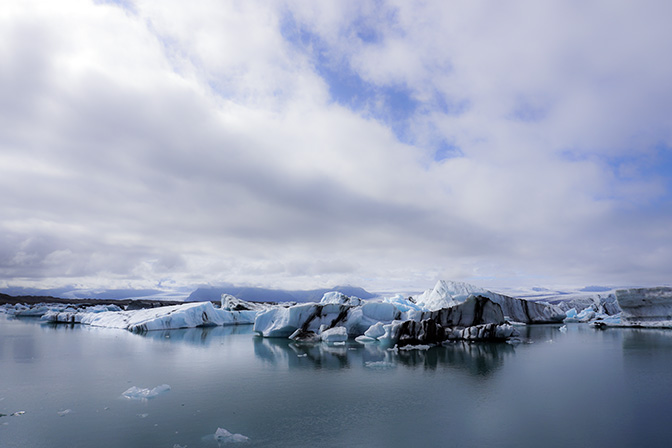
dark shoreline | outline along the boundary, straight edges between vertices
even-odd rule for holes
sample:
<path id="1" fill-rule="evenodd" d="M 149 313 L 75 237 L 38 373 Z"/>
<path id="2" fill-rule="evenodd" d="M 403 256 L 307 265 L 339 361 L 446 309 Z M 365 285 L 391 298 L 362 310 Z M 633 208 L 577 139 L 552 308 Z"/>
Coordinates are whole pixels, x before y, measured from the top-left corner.
<path id="1" fill-rule="evenodd" d="M 11 305 L 20 304 L 32 305 L 42 303 L 48 303 L 71 304 L 77 306 L 83 306 L 106 305 L 114 304 L 122 308 L 126 308 L 130 305 L 134 308 L 151 308 L 183 304 L 183 301 L 175 301 L 151 299 L 95 299 L 91 298 L 77 299 L 67 299 L 48 296 L 12 296 L 0 293 L 0 305 L 9 304 Z"/>

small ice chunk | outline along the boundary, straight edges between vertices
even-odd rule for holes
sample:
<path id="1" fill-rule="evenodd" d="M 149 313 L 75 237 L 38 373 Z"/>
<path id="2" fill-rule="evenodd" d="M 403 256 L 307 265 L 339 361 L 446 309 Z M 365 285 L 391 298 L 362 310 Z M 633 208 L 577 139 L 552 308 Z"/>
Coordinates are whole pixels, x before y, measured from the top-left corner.
<path id="1" fill-rule="evenodd" d="M 347 341 L 348 337 L 347 330 L 344 326 L 338 326 L 323 331 L 320 335 L 322 342 L 334 343 L 343 342 Z"/>
<path id="2" fill-rule="evenodd" d="M 241 434 L 233 434 L 227 430 L 223 428 L 218 428 L 214 435 L 217 442 L 222 443 L 227 443 L 248 442 L 249 438 Z"/>
<path id="3" fill-rule="evenodd" d="M 136 415 L 140 418 L 145 418 L 149 416 L 149 414 L 147 413 L 141 413 L 143 414 L 138 414 Z"/>
<path id="4" fill-rule="evenodd" d="M 19 411 L 15 412 L 9 415 L 12 416 L 20 416 L 25 414 L 27 412 L 25 411 Z"/>
<path id="5" fill-rule="evenodd" d="M 421 345 L 408 345 L 400 347 L 398 347 L 398 350 L 404 351 L 419 350 L 423 351 L 425 350 L 429 350 L 432 346 L 424 344 L 419 344 Z"/>
<path id="6" fill-rule="evenodd" d="M 566 333 L 568 329 L 566 325 L 564 325 L 559 328 L 559 332 Z"/>
<path id="7" fill-rule="evenodd" d="M 379 370 L 390 369 L 395 367 L 395 364 L 390 362 L 382 361 L 372 361 L 368 362 L 365 362 L 365 367 L 371 369 Z"/>
<path id="8" fill-rule="evenodd" d="M 145 388 L 140 388 L 133 386 L 125 391 L 122 395 L 124 397 L 130 399 L 140 400 L 153 398 L 161 394 L 170 390 L 170 385 L 164 384 L 151 389 Z"/>
<path id="9" fill-rule="evenodd" d="M 369 327 L 365 332 L 364 334 L 365 336 L 373 339 L 377 339 L 385 334 L 385 330 L 382 322 L 377 322 Z"/>
<path id="10" fill-rule="evenodd" d="M 72 412 L 72 410 L 70 409 L 63 409 L 65 410 L 58 411 L 57 414 L 62 417 Z"/>
<path id="11" fill-rule="evenodd" d="M 355 341 L 361 344 L 365 344 L 370 343 L 378 341 L 377 340 L 364 335 L 360 335 L 362 336 L 357 336 L 355 339 Z"/>

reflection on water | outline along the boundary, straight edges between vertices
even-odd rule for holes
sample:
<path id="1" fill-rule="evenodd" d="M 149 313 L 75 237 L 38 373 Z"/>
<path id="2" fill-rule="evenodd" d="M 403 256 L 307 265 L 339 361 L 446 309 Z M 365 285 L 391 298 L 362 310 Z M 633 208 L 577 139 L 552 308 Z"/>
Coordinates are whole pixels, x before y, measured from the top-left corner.
<path id="1" fill-rule="evenodd" d="M 256 356 L 265 362 L 274 365 L 286 365 L 290 368 L 307 368 L 311 369 L 334 368 L 345 368 L 349 367 L 351 360 L 349 360 L 348 355 L 350 345 L 336 346 L 320 343 L 298 343 L 288 339 L 276 338 L 264 338 L 257 336 L 254 339 L 254 352 Z"/>
<path id="2" fill-rule="evenodd" d="M 168 330 L 157 330 L 134 334 L 148 339 L 163 340 L 170 342 L 180 343 L 184 342 L 193 345 L 208 346 L 214 342 L 219 343 L 221 339 L 231 335 L 248 334 L 252 334 L 252 325 L 235 325 L 231 326 L 212 326 L 192 328 Z"/>
<path id="3" fill-rule="evenodd" d="M 501 367 L 505 359 L 515 354 L 515 347 L 505 343 L 479 343 L 457 342 L 424 350 L 396 350 L 387 348 L 376 343 L 362 344 L 352 341 L 342 346 L 335 346 L 323 343 L 297 343 L 287 339 L 254 337 L 254 352 L 257 357 L 272 365 L 285 365 L 291 369 L 342 369 L 357 365 L 380 367 L 397 365 L 411 369 L 436 370 L 441 368 L 460 369 L 475 375 L 488 376 Z"/>
<path id="4" fill-rule="evenodd" d="M 520 338 L 529 342 L 550 341 L 563 336 L 564 333 L 560 330 L 563 326 L 558 324 L 551 324 L 547 325 L 537 325 L 521 326 L 515 327 L 520 334 Z M 594 329 L 583 324 L 579 329 L 594 332 Z M 577 325 L 575 328 L 579 328 Z"/>
<path id="5" fill-rule="evenodd" d="M 453 343 L 427 350 L 390 350 L 375 343 L 363 345 L 351 340 L 342 346 L 298 343 L 285 339 L 264 339 L 253 334 L 251 326 L 198 328 L 134 334 L 126 331 L 79 326 L 42 326 L 35 321 L 0 318 L 0 415 L 0 444 L 3 448 L 91 446 L 102 448 L 133 446 L 205 448 L 217 445 L 211 436 L 219 427 L 250 437 L 249 445 L 258 447 L 341 446 L 391 447 L 418 446 L 498 446 L 502 447 L 573 446 L 669 446 L 672 430 L 669 424 L 669 398 L 672 394 L 672 331 L 625 329 L 596 330 L 582 324 L 535 326 L 518 328 L 524 342 L 517 346 L 501 343 Z M 171 391 L 146 402 L 119 399 L 120 394 L 132 386 L 150 388 L 167 383 Z M 15 411 L 26 411 L 24 416 L 9 417 Z"/>
<path id="6" fill-rule="evenodd" d="M 648 329 L 628 329 L 623 336 L 623 349 L 645 349 L 666 350 L 664 351 L 672 350 L 672 331 L 668 330 Z"/>

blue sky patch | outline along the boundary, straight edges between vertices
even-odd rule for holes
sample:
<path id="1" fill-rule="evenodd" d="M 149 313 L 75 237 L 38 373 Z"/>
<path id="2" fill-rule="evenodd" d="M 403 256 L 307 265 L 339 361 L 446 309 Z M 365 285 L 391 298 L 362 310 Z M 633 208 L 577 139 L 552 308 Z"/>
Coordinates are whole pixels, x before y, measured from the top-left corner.
<path id="1" fill-rule="evenodd" d="M 377 85 L 367 81 L 354 71 L 347 60 L 334 53 L 320 36 L 297 23 L 293 16 L 287 15 L 281 26 L 281 32 L 287 40 L 302 51 L 310 55 L 315 71 L 328 84 L 331 100 L 354 111 L 383 122 L 390 127 L 400 141 L 412 143 L 408 130 L 409 126 L 408 122 L 419 108 L 420 102 L 415 99 L 412 91 L 403 85 Z M 358 33 L 364 33 L 364 38 L 370 42 L 379 38 L 374 29 L 360 27 Z"/>

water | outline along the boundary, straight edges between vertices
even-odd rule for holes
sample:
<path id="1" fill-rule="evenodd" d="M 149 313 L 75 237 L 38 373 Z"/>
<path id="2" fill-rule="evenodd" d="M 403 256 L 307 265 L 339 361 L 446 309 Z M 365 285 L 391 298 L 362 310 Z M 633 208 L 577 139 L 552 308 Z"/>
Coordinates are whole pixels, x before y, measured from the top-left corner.
<path id="1" fill-rule="evenodd" d="M 21 415 L 0 417 L 0 447 L 175 447 L 218 447 L 214 434 L 218 427 L 249 437 L 248 447 L 391 447 L 424 446 L 486 447 L 669 446 L 672 430 L 669 418 L 672 407 L 672 331 L 617 329 L 599 331 L 576 323 L 563 334 L 556 325 L 523 328 L 523 335 L 533 343 L 514 346 L 503 344 L 459 344 L 422 351 L 396 353 L 353 342 L 344 347 L 293 344 L 289 341 L 257 338 L 249 326 L 165 331 L 139 335 L 120 330 L 73 326 L 48 326 L 36 320 L 16 320 L 0 315 L 0 414 L 26 411 Z M 129 400 L 121 396 L 131 385 L 150 389 L 165 383 L 172 389 L 150 400 Z"/>

